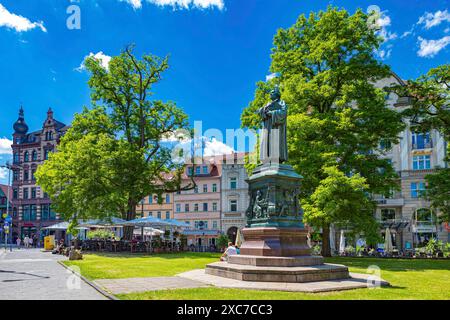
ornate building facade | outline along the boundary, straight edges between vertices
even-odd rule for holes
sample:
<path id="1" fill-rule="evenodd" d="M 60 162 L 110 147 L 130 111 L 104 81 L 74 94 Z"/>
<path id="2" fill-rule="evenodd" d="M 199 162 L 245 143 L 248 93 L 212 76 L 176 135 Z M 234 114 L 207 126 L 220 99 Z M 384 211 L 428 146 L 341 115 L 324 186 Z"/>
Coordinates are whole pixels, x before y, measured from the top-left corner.
<path id="1" fill-rule="evenodd" d="M 12 185 L 13 223 L 17 227 L 13 232 L 13 236 L 19 236 L 22 238 L 26 235 L 30 236 L 35 235 L 42 240 L 42 228 L 55 223 L 59 219 L 59 215 L 52 210 L 50 198 L 36 185 L 35 174 L 37 167 L 47 159 L 50 152 L 54 152 L 59 141 L 62 135 L 66 132 L 68 128 L 65 124 L 54 119 L 52 109 L 48 110 L 46 119 L 43 123 L 42 128 L 36 131 L 30 132 L 25 120 L 24 111 L 21 106 L 19 116 L 13 127 L 14 128 L 12 150 L 13 154 L 12 171 L 13 178 Z"/>
<path id="2" fill-rule="evenodd" d="M 247 172 L 244 166 L 245 160 L 245 153 L 233 153 L 235 154 L 224 156 L 222 168 L 221 191 L 221 224 L 222 226 L 221 231 L 227 235 L 231 241 L 235 241 L 238 229 L 244 228 L 246 224 L 246 211 L 249 205 L 249 196 L 248 185 L 246 181 L 248 178 Z"/>

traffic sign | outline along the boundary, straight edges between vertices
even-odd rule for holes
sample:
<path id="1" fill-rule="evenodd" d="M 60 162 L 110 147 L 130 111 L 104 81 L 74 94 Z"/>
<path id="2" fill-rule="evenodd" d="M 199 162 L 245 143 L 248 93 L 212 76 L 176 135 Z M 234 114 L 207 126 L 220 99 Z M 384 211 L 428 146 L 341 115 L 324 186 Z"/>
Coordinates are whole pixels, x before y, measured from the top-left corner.
<path id="1" fill-rule="evenodd" d="M 5 217 L 5 221 L 8 222 L 12 222 L 12 217 L 9 215 Z"/>

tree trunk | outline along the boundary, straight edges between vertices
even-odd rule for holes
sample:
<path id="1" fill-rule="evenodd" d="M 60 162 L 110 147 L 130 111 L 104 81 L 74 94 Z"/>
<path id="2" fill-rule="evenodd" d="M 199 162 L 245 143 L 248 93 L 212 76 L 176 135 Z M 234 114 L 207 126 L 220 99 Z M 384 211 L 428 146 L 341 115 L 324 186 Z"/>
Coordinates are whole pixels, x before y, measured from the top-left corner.
<path id="1" fill-rule="evenodd" d="M 327 257 L 331 257 L 330 238 L 330 225 L 328 224 L 322 226 L 322 256 Z"/>
<path id="2" fill-rule="evenodd" d="M 136 204 L 134 201 L 130 200 L 128 202 L 128 213 L 127 211 L 126 216 L 125 220 L 129 221 L 135 219 L 136 215 Z M 123 229 L 123 240 L 132 240 L 134 228 L 134 226 L 124 226 Z"/>

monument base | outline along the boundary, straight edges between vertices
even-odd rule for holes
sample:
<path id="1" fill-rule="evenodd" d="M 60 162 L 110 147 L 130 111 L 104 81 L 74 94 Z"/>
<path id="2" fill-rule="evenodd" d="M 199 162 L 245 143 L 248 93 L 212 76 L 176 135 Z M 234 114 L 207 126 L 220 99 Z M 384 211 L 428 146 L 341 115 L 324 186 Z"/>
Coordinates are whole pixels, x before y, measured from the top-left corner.
<path id="1" fill-rule="evenodd" d="M 303 256 L 309 256 L 311 251 L 307 243 L 307 230 L 303 228 L 289 228 L 267 227 L 256 227 L 254 228 L 244 228 L 242 231 L 244 239 L 245 240 L 240 249 L 241 255 L 262 256 L 290 257 Z"/>
<path id="2" fill-rule="evenodd" d="M 307 231 L 303 228 L 256 227 L 256 228 L 243 228 L 244 241 L 240 249 L 240 254 L 230 256 L 227 262 L 216 262 L 207 265 L 204 273 L 208 274 L 243 281 L 296 283 L 346 279 L 350 278 L 348 269 L 345 265 L 323 264 L 323 256 L 311 256 L 311 250 L 307 244 Z"/>
<path id="3" fill-rule="evenodd" d="M 328 264 L 324 264 L 312 266 L 292 267 L 279 267 L 257 266 L 232 264 L 228 262 L 216 262 L 207 265 L 205 272 L 207 274 L 244 281 L 267 282 L 280 282 L 293 283 L 310 282 L 331 280 L 346 279 L 350 277 L 347 267 L 342 265 Z"/>

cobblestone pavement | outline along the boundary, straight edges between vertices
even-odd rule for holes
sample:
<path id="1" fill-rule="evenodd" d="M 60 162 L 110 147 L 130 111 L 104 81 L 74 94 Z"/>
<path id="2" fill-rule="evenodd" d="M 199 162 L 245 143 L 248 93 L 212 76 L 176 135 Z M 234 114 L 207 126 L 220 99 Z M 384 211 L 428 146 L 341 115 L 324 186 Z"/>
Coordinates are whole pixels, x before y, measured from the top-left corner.
<path id="1" fill-rule="evenodd" d="M 85 282 L 62 266 L 58 264 L 58 260 L 66 259 L 65 257 L 45 252 L 41 252 L 40 249 L 14 249 L 11 253 L 8 249 L 5 253 L 4 248 L 0 248 L 0 300 L 105 300 L 107 298 Z"/>

